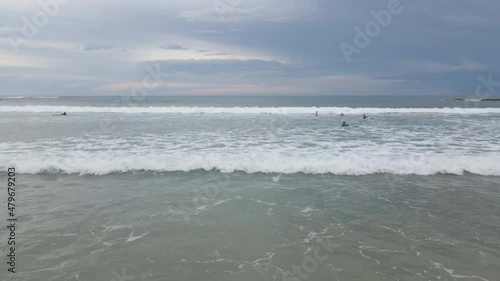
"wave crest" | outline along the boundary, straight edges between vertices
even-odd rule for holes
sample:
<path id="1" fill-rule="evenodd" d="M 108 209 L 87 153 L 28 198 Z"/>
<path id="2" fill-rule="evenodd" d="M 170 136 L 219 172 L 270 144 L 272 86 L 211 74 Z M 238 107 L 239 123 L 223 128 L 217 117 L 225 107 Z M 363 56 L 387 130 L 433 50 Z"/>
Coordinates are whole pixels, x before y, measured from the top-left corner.
<path id="1" fill-rule="evenodd" d="M 49 173 L 86 174 L 99 175 L 139 171 L 146 171 L 169 172 L 180 171 L 187 172 L 197 170 L 216 170 L 226 173 L 239 171 L 249 173 L 271 173 L 292 174 L 296 173 L 315 174 L 362 175 L 385 173 L 401 175 L 412 174 L 420 175 L 445 174 L 452 174 L 461 175 L 467 172 L 480 175 L 493 176 L 500 176 L 500 154 L 472 156 L 461 155 L 426 154 L 403 157 L 394 155 L 381 156 L 371 155 L 364 156 L 351 153 L 333 156 L 315 155 L 304 156 L 275 154 L 269 153 L 249 153 L 237 155 L 226 155 L 214 154 L 192 155 L 188 154 L 176 155 L 161 155 L 157 154 L 139 155 L 118 155 L 102 154 L 92 155 L 88 153 L 58 156 L 34 155 L 30 157 L 0 159 L 0 169 L 5 171 L 7 167 L 15 166 L 19 172 L 28 174 Z"/>
<path id="2" fill-rule="evenodd" d="M 0 112 L 49 113 L 63 112 L 74 113 L 111 113 L 134 114 L 312 114 L 317 110 L 320 114 L 331 114 L 338 115 L 342 113 L 347 114 L 427 114 L 431 113 L 438 114 L 500 114 L 500 108 L 397 108 L 380 108 L 362 107 L 358 108 L 346 107 L 174 107 L 102 107 L 80 106 L 0 106 Z"/>

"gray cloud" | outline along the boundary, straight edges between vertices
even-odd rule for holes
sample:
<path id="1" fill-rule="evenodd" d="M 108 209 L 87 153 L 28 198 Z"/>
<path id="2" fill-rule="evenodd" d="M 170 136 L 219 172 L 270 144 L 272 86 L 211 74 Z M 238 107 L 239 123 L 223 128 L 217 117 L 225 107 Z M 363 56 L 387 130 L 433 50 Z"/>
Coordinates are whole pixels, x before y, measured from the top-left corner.
<path id="1" fill-rule="evenodd" d="M 159 47 L 160 49 L 169 50 L 189 50 L 189 48 L 178 45 L 172 44 L 174 45 L 160 46 Z"/>
<path id="2" fill-rule="evenodd" d="M 83 52 L 84 51 L 94 51 L 109 50 L 114 49 L 114 47 L 110 45 L 94 44 L 87 44 L 82 47 Z"/>
<path id="3" fill-rule="evenodd" d="M 223 52 L 217 52 L 219 53 L 215 53 L 207 54 L 207 56 L 226 56 L 231 54 Z"/>
<path id="4" fill-rule="evenodd" d="M 160 65 L 162 73 L 168 74 L 177 73 L 206 74 L 225 73 L 236 73 L 255 72 L 286 71 L 288 67 L 277 61 L 249 60 L 223 59 L 218 59 L 214 60 L 168 60 L 152 61 L 147 63 L 157 63 Z"/>
<path id="5" fill-rule="evenodd" d="M 7 26 L 0 26 L 0 37 L 6 37 L 10 36 L 13 32 L 17 32 L 20 30 L 17 30 L 11 27 Z"/>
<path id="6" fill-rule="evenodd" d="M 213 81 L 219 83 L 221 87 L 235 83 L 272 83 L 276 86 L 286 86 L 294 82 L 299 88 L 304 80 L 318 81 L 327 76 L 368 77 L 375 80 L 393 80 L 407 89 L 388 89 L 386 83 L 382 86 L 372 85 L 373 92 L 405 93 L 423 91 L 427 94 L 454 93 L 469 93 L 476 85 L 477 76 L 493 74 L 496 80 L 500 80 L 500 56 L 497 50 L 500 40 L 498 35 L 500 2 L 495 0 L 474 1 L 468 0 L 447 0 L 432 2 L 401 0 L 404 10 L 398 15 L 393 16 L 390 24 L 381 31 L 360 54 L 355 54 L 351 63 L 347 63 L 338 45 L 342 42 L 354 43 L 355 27 L 363 28 L 373 17 L 370 12 L 386 9 L 388 1 L 310 0 L 244 1 L 228 10 L 220 17 L 210 1 L 198 0 L 164 2 L 157 0 L 123 0 L 120 6 L 96 0 L 71 1 L 32 38 L 21 45 L 21 54 L 14 54 L 8 35 L 14 32 L 21 37 L 24 28 L 22 18 L 33 12 L 18 1 L 10 1 L 0 12 L 0 70 L 10 78 L 1 80 L 5 91 L 23 91 L 33 95 L 43 92 L 57 91 L 62 95 L 78 92 L 86 94 L 102 94 L 98 88 L 107 81 L 122 83 L 140 80 L 144 74 L 143 63 L 159 62 L 163 72 L 187 83 Z M 304 91 L 314 90 L 326 94 L 336 92 L 327 90 L 332 84 L 311 83 L 303 87 Z M 60 78 L 60 73 L 89 79 L 70 82 Z M 358 83 L 351 83 L 351 92 L 358 92 Z M 38 67 L 26 67 L 34 63 Z M 80 42 L 91 42 L 82 46 Z"/>

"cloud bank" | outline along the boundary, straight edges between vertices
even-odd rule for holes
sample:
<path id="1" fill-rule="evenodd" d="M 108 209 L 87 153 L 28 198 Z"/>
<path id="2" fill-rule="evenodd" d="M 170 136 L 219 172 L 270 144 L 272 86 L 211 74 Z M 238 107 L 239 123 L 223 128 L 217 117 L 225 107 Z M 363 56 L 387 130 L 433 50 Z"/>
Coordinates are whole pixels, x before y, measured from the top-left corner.
<path id="1" fill-rule="evenodd" d="M 225 0 L 143 1 L 121 0 L 100 1 L 52 0 L 24 0 L 3 2 L 0 14 L 0 95 L 57 96 L 72 95 L 120 95 L 143 80 L 146 66 L 153 65 L 160 68 L 162 81 L 150 94 L 155 95 L 412 95 L 474 95 L 478 75 L 500 80 L 500 60 L 497 49 L 500 40 L 498 36 L 500 1 L 443 0 L 436 3 L 405 0 L 348 1 L 344 0 Z M 356 48 L 347 59 L 342 43 Z M 397 5 L 399 13 L 390 12 Z"/>

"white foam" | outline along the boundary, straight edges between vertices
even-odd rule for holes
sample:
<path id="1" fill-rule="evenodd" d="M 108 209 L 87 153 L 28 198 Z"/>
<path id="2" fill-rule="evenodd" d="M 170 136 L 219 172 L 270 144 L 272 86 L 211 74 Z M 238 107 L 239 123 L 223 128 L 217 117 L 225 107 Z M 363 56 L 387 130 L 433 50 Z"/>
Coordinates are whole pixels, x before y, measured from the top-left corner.
<path id="1" fill-rule="evenodd" d="M 318 110 L 320 116 L 325 114 L 329 115 L 350 114 L 448 114 L 500 114 L 500 108 L 462 108 L 458 107 L 454 108 L 380 108 L 362 107 L 358 108 L 344 107 L 95 107 L 87 106 L 83 107 L 79 106 L 0 106 L 0 112 L 49 113 L 63 112 L 74 113 L 111 113 L 134 114 L 276 114 L 280 115 L 293 114 L 312 114 Z"/>
<path id="2" fill-rule="evenodd" d="M 137 236 L 133 236 L 134 233 L 133 230 L 127 239 L 126 242 L 132 242 L 136 240 L 144 237 L 145 236 L 151 232 L 149 231 L 148 231 L 144 233 L 141 235 Z"/>
<path id="3" fill-rule="evenodd" d="M 58 99 L 59 97 L 40 96 L 32 96 L 34 97 L 28 96 L 13 96 L 11 97 L 4 97 L 7 99 Z"/>
<path id="4" fill-rule="evenodd" d="M 479 276 L 473 275 L 469 276 L 467 275 L 463 275 L 455 274 L 454 272 L 455 270 L 447 268 L 444 267 L 443 264 L 437 262 L 433 262 L 435 268 L 444 270 L 445 271 L 453 278 L 458 279 L 476 279 L 484 281 L 490 281 L 487 279 L 483 278 Z"/>
<path id="5" fill-rule="evenodd" d="M 295 173 L 318 174 L 330 173 L 340 175 L 363 175 L 380 173 L 429 175 L 440 173 L 461 175 L 467 172 L 482 175 L 500 176 L 500 153 L 490 153 L 486 155 L 460 155 L 431 153 L 407 156 L 399 154 L 395 155 L 389 153 L 385 155 L 375 154 L 358 155 L 352 152 L 336 155 L 325 153 L 298 154 L 286 155 L 271 151 L 222 155 L 216 152 L 200 154 L 185 152 L 163 154 L 158 152 L 149 154 L 134 154 L 109 151 L 104 153 L 88 152 L 68 153 L 61 155 L 49 155 L 38 152 L 33 152 L 22 155 L 0 157 L 0 171 L 13 166 L 21 173 L 35 174 L 40 173 L 49 173 L 88 174 L 101 175 L 119 172 L 142 171 L 153 171 L 166 172 L 171 171 L 218 170 L 224 173 L 239 171 L 250 173 L 274 173 L 291 174 Z"/>

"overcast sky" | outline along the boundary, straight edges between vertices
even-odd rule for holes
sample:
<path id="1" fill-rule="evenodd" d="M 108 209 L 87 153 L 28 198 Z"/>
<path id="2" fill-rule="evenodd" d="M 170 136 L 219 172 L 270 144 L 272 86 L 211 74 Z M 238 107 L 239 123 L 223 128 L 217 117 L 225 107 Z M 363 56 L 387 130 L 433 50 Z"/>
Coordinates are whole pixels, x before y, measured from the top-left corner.
<path id="1" fill-rule="evenodd" d="M 148 89 L 149 95 L 247 95 L 251 94 L 268 95 L 453 95 L 460 96 L 473 95 L 480 75 L 500 81 L 500 0 L 443 0 L 439 1 L 407 0 L 350 0 L 115 0 L 2 0 L 0 5 L 0 95 L 58 96 L 71 95 L 122 95 L 141 85 L 149 70 L 155 72 L 158 83 Z M 356 27 L 364 33 L 355 42 Z M 377 20 L 372 11 L 379 15 L 379 23 L 371 22 Z"/>

